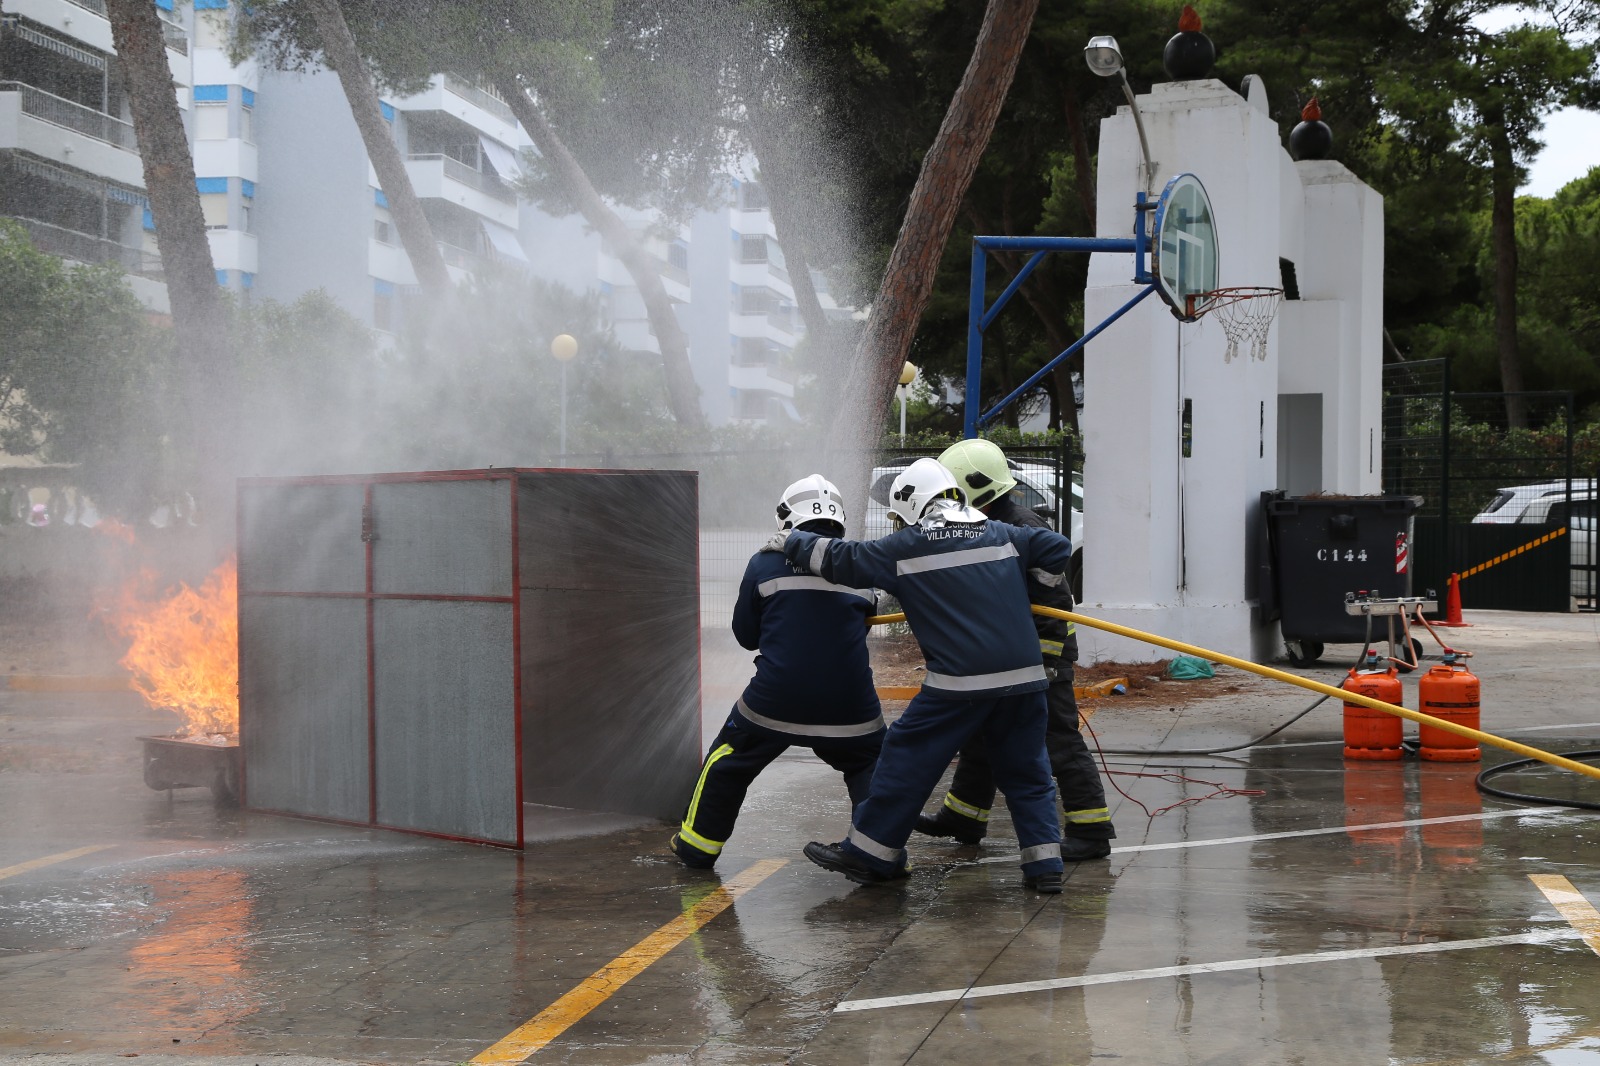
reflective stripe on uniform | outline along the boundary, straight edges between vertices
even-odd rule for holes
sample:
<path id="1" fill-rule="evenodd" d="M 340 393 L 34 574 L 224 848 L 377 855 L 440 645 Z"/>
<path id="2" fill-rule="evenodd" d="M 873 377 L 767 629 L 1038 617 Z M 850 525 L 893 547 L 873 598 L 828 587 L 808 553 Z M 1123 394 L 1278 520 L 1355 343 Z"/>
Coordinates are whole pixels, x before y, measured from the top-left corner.
<path id="1" fill-rule="evenodd" d="M 1040 584 L 1052 588 L 1060 586 L 1065 580 L 1065 573 L 1054 573 L 1037 568 L 1028 570 L 1029 575 Z"/>
<path id="2" fill-rule="evenodd" d="M 1048 656 L 1053 656 L 1060 657 L 1064 651 L 1064 642 L 1041 639 L 1039 642 L 1041 653 Z"/>
<path id="3" fill-rule="evenodd" d="M 1058 860 L 1061 856 L 1061 851 L 1059 843 L 1048 843 L 1022 849 L 1021 854 L 1021 863 L 1025 864 L 1054 858 Z"/>
<path id="4" fill-rule="evenodd" d="M 944 800 L 944 806 L 954 813 L 979 822 L 988 823 L 990 816 L 990 810 L 978 808 L 956 798 L 953 794 L 947 793 Z"/>
<path id="5" fill-rule="evenodd" d="M 686 814 L 680 830 L 680 836 L 701 850 L 713 855 L 719 854 L 726 841 L 712 841 L 696 833 L 693 827 L 706 778 L 716 762 L 735 751 L 731 745 L 723 744 L 714 749 L 707 758 L 697 782 Z"/>
<path id="6" fill-rule="evenodd" d="M 768 580 L 757 585 L 757 591 L 761 597 L 766 598 L 780 591 L 811 590 L 843 593 L 861 598 L 875 605 L 876 600 L 874 591 L 870 589 L 857 589 L 835 584 L 820 577 L 812 576 L 790 576 Z"/>
<path id="7" fill-rule="evenodd" d="M 1084 825 L 1110 821 L 1108 807 L 1096 808 L 1065 812 L 1065 817 L 1068 822 L 1078 825 Z"/>
<path id="8" fill-rule="evenodd" d="M 821 573 L 822 562 L 826 559 L 827 549 L 834 538 L 818 537 L 814 544 L 808 564 L 808 568 L 814 573 Z"/>
<path id="9" fill-rule="evenodd" d="M 868 735 L 886 727 L 881 714 L 866 722 L 837 725 L 823 725 L 788 722 L 767 717 L 751 710 L 741 697 L 735 702 L 740 715 L 756 725 L 779 732 L 793 735 L 836 738 Z"/>
<path id="10" fill-rule="evenodd" d="M 941 674 L 931 671 L 925 673 L 924 687 L 948 691 L 976 691 L 1010 686 L 1035 681 L 1049 680 L 1041 664 L 1012 670 L 986 674 L 958 676 Z"/>
<path id="11" fill-rule="evenodd" d="M 887 847 L 868 837 L 853 826 L 845 838 L 850 844 L 869 855 L 882 861 L 895 864 L 899 864 L 901 860 L 901 849 Z"/>
<path id="12" fill-rule="evenodd" d="M 897 576 L 955 567 L 1001 561 L 1019 556 L 1015 545 L 1009 542 L 1003 545 L 992 545 L 900 560 L 896 564 Z"/>

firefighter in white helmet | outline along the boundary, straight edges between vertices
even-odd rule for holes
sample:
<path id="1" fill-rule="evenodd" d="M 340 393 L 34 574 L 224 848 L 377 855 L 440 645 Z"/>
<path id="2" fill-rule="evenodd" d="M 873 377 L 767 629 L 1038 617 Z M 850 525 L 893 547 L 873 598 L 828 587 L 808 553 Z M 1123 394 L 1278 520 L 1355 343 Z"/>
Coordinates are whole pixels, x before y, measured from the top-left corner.
<path id="1" fill-rule="evenodd" d="M 933 459 L 919 459 L 894 478 L 889 505 L 899 531 L 871 542 L 842 541 L 805 529 L 777 534 L 766 547 L 827 580 L 854 586 L 872 585 L 898 597 L 928 665 L 921 690 L 888 731 L 868 795 L 856 808 L 848 836 L 834 844 L 812 842 L 803 850 L 812 861 L 862 884 L 890 882 L 908 875 L 904 846 L 924 802 L 959 749 L 981 735 L 999 788 L 1006 796 L 1019 843 L 1024 886 L 1039 892 L 1061 892 L 1063 868 L 1055 790 L 1045 755 L 1046 677 L 1030 612 L 1026 582 L 1028 570 L 1061 576 L 1070 562 L 1071 542 L 1051 530 L 1004 525 L 967 506 L 954 477 Z"/>
<path id="2" fill-rule="evenodd" d="M 742 579 L 731 623 L 736 638 L 746 649 L 757 650 L 754 675 L 711 744 L 683 820 L 669 844 L 682 863 L 693 868 L 712 868 L 730 837 L 748 787 L 767 766 L 791 746 L 805 746 L 842 774 L 853 805 L 864 799 L 886 730 L 864 641 L 877 600 L 873 588 L 832 584 L 770 552 L 759 551 L 750 560 Z M 838 488 L 820 475 L 810 475 L 785 488 L 775 510 L 780 531 L 799 529 L 834 538 L 844 535 L 846 511 Z"/>
<path id="3" fill-rule="evenodd" d="M 1115 835 L 1097 765 L 1081 734 L 1074 690 L 1074 663 L 1078 656 L 1075 626 L 1067 621 L 1034 615 L 1040 650 L 1049 677 L 1046 749 L 1064 815 L 1061 856 L 1067 863 L 1105 858 Z M 990 440 L 968 438 L 946 449 L 938 458 L 968 493 L 970 501 L 991 519 L 1017 526 L 1043 527 L 1048 524 L 1013 495 L 1016 483 L 1004 452 Z M 996 789 L 981 742 L 963 747 L 950 787 L 937 813 L 918 816 L 917 832 L 955 839 L 958 843 L 975 844 L 985 836 Z M 1032 604 L 1070 611 L 1075 605 L 1068 582 L 1043 582 L 1030 573 L 1028 580 L 1029 599 Z"/>

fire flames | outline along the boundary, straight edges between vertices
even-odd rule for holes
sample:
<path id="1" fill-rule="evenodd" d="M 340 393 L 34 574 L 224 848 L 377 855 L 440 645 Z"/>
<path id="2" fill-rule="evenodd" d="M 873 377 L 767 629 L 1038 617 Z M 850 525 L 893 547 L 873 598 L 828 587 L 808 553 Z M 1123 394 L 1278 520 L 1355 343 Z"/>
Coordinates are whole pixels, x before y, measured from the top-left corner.
<path id="1" fill-rule="evenodd" d="M 238 732 L 237 605 L 237 568 L 232 558 L 219 565 L 197 589 L 180 582 L 177 592 L 155 594 L 156 577 L 148 570 L 123 588 L 119 604 L 108 613 L 111 626 L 131 641 L 121 663 L 131 672 L 133 685 L 152 706 L 174 711 L 185 721 L 180 737 L 217 741 Z"/>

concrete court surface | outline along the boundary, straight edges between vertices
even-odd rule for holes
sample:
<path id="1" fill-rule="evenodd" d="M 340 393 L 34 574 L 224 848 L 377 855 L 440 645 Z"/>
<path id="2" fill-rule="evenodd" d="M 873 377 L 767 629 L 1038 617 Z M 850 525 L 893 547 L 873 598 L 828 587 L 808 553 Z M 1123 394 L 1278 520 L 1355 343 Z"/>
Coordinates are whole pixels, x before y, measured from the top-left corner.
<path id="1" fill-rule="evenodd" d="M 902 887 L 858 887 L 805 861 L 801 844 L 842 835 L 847 804 L 835 775 L 808 753 L 786 756 L 758 784 L 716 873 L 687 872 L 665 853 L 666 825 L 571 812 L 531 811 L 532 844 L 522 853 L 216 808 L 205 789 L 153 792 L 141 783 L 132 737 L 172 728 L 126 695 L 0 692 L 0 1063 L 100 1066 L 116 1063 L 338 1063 L 811 1064 L 1136 1063 L 1141 1064 L 1600 1063 L 1600 813 L 1482 795 L 1472 783 L 1480 764 L 1344 762 L 1338 706 L 1329 701 L 1264 744 L 1211 756 L 1108 756 L 1117 848 L 1109 860 L 1070 868 L 1065 894 L 1047 898 L 1021 890 L 1010 826 L 1000 813 L 988 842 L 974 849 L 913 839 L 914 875 Z M 1475 627 L 1445 632 L 1484 680 L 1483 728 L 1556 752 L 1600 748 L 1600 618 L 1467 611 Z M 1208 748 L 1246 743 L 1305 708 L 1313 694 L 1262 682 L 1240 697 L 1133 713 L 1100 703 L 1091 724 L 1105 748 Z M 1600 781 L 1542 768 L 1492 782 L 1511 791 L 1600 803 Z M 1358 648 L 1336 645 L 1306 676 L 1336 684 Z M 1515 757 L 1486 747 L 1484 766 Z"/>

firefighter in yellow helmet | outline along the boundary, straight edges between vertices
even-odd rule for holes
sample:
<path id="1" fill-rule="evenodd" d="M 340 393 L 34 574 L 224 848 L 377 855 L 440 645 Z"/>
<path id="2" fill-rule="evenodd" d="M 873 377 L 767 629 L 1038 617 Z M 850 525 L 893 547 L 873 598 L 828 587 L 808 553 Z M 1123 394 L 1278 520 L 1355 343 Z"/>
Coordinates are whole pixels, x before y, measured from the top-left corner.
<path id="1" fill-rule="evenodd" d="M 1073 664 L 1078 654 L 1075 626 L 1067 621 L 1034 615 L 1042 657 L 1051 682 L 1047 692 L 1048 715 L 1046 749 L 1063 811 L 1062 858 L 1067 863 L 1107 857 L 1115 834 L 1097 766 L 1081 734 L 1075 697 Z M 1046 522 L 1012 495 L 1017 484 L 1003 451 L 991 441 L 969 438 L 946 449 L 937 460 L 952 473 L 972 504 L 992 520 L 1018 526 L 1045 526 Z M 936 814 L 918 816 L 916 830 L 927 835 L 950 837 L 961 843 L 975 844 L 985 836 L 996 790 L 981 739 L 961 750 L 950 788 Z M 1056 575 L 1030 574 L 1027 582 L 1031 603 L 1068 611 L 1075 606 L 1069 586 Z"/>

